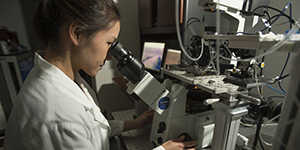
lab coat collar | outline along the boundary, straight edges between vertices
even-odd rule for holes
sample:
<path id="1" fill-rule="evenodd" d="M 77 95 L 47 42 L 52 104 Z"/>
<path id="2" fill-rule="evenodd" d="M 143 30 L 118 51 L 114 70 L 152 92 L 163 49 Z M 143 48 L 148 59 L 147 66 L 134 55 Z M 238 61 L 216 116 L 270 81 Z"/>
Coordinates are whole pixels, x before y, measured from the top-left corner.
<path id="1" fill-rule="evenodd" d="M 78 84 L 81 88 L 84 93 L 88 99 L 93 105 L 92 106 L 91 112 L 93 115 L 95 120 L 101 123 L 105 123 L 108 127 L 108 123 L 104 116 L 100 113 L 98 112 L 101 112 L 100 108 L 96 105 L 92 97 L 88 91 L 88 89 L 89 88 L 85 87 L 84 81 L 85 82 L 78 73 L 77 75 L 76 73 L 75 79 Z"/>
<path id="2" fill-rule="evenodd" d="M 104 124 L 109 127 L 109 123 L 107 121 L 101 113 L 99 108 L 95 103 L 92 97 L 89 93 L 87 87 L 84 86 L 84 82 L 79 73 L 76 74 L 75 79 L 75 80 L 78 84 L 78 85 L 65 74 L 58 68 L 45 60 L 42 56 L 43 56 L 45 52 L 43 51 L 37 51 L 35 54 L 35 65 L 37 69 L 40 78 L 42 78 L 47 81 L 51 84 L 56 87 L 69 96 L 76 101 L 82 104 L 85 108 L 91 112 L 94 117 L 95 120 L 99 122 Z"/>
<path id="3" fill-rule="evenodd" d="M 88 109 L 92 109 L 92 103 L 86 100 L 87 98 L 85 95 L 73 80 L 72 80 L 58 68 L 45 60 L 42 56 L 44 55 L 44 51 L 39 51 L 35 53 L 35 65 L 40 73 L 39 72 L 40 78 L 42 78 L 65 93 L 71 97 L 75 100 L 83 105 Z"/>

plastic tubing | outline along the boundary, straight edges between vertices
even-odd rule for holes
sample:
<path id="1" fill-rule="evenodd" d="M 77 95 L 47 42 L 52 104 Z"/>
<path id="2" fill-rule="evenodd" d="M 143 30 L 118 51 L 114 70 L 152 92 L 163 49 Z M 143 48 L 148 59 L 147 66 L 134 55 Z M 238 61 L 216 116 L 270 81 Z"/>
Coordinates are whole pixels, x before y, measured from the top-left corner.
<path id="1" fill-rule="evenodd" d="M 202 56 L 203 51 L 204 47 L 203 42 L 204 44 L 204 40 L 202 38 L 201 40 L 201 53 L 198 58 L 192 58 L 187 52 L 182 43 L 181 35 L 180 34 L 179 19 L 179 0 L 176 0 L 175 11 L 175 15 L 176 29 L 178 41 L 181 48 L 183 52 L 190 60 L 194 61 L 198 61 Z"/>
<path id="2" fill-rule="evenodd" d="M 298 22 L 299 21 L 296 21 L 294 26 L 293 27 L 288 33 L 283 40 L 282 40 L 278 42 L 266 51 L 266 52 L 251 58 L 241 59 L 234 59 L 235 62 L 236 61 L 250 61 L 254 59 L 259 59 L 276 51 L 288 41 L 290 37 L 296 33 L 299 30 L 300 26 Z M 199 60 L 202 56 L 201 54 L 197 59 L 191 57 L 187 52 L 184 47 L 182 43 L 182 40 L 180 35 L 179 20 L 179 0 L 176 0 L 175 15 L 176 29 L 178 41 L 181 48 L 184 53 L 190 60 L 195 61 Z M 219 55 L 219 53 L 215 53 L 218 54 L 216 55 L 222 58 L 230 61 L 233 60 L 233 59 L 227 58 L 223 56 Z M 201 50 L 203 53 L 203 40 L 201 40 L 202 46 Z"/>
<path id="3" fill-rule="evenodd" d="M 285 95 L 287 94 L 274 88 L 267 84 L 266 85 L 267 87 L 281 94 Z"/>
<path id="4" fill-rule="evenodd" d="M 263 127 L 270 123 L 276 119 L 280 117 L 281 114 L 280 114 L 276 116 L 271 119 L 262 125 L 262 127 Z M 259 132 L 259 136 L 262 141 L 262 142 L 268 146 L 273 146 L 273 144 L 271 143 L 266 142 L 262 137 L 261 134 L 261 132 Z"/>
<path id="5" fill-rule="evenodd" d="M 267 50 L 266 51 L 266 52 L 251 58 L 241 59 L 233 59 L 227 58 L 223 56 L 220 55 L 220 57 L 227 60 L 242 61 L 250 61 L 254 59 L 258 59 L 270 54 L 276 51 L 288 41 L 292 35 L 293 35 L 299 30 L 300 26 L 297 21 L 296 23 L 295 21 L 295 25 L 293 27 L 288 33 L 283 40 L 282 40 L 278 42 L 270 48 Z M 217 55 L 219 55 L 218 53 Z"/>
<path id="6" fill-rule="evenodd" d="M 263 99 L 263 95 L 262 97 L 261 93 L 258 83 L 257 70 L 257 66 L 255 66 L 255 71 L 254 69 L 255 73 L 256 85 L 258 94 L 261 99 Z"/>

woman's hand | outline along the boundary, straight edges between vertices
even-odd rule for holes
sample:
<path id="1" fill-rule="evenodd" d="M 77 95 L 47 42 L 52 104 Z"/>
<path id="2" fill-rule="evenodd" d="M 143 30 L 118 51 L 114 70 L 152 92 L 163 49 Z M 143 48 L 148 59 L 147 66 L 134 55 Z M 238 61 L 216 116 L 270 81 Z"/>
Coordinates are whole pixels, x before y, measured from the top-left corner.
<path id="1" fill-rule="evenodd" d="M 190 150 L 195 150 L 195 148 L 190 148 L 188 147 L 192 147 L 196 145 L 197 143 L 197 141 L 191 141 L 183 142 L 183 141 L 185 137 L 184 135 L 182 136 L 179 137 L 179 138 L 167 141 L 161 145 L 166 149 L 164 150 L 187 150 L 185 149 Z"/>
<path id="2" fill-rule="evenodd" d="M 139 129 L 144 127 L 148 125 L 149 124 L 151 124 L 153 120 L 154 110 L 149 110 L 144 112 L 139 116 L 139 117 L 133 120 L 127 121 L 124 122 L 124 127 L 123 131 L 126 131 L 134 129 Z"/>
<path id="3" fill-rule="evenodd" d="M 139 129 L 144 127 L 150 124 L 152 124 L 154 112 L 154 110 L 150 110 L 143 112 L 139 117 L 135 119 L 136 127 L 136 129 Z"/>
<path id="4" fill-rule="evenodd" d="M 126 131 L 134 129 L 139 129 L 144 127 L 152 123 L 154 112 L 154 110 L 148 110 L 143 113 L 137 118 L 133 120 L 127 121 L 124 122 L 124 130 L 122 131 Z M 161 145 L 166 149 L 164 150 L 185 150 L 183 149 L 191 150 L 195 150 L 195 148 L 188 148 L 195 146 L 197 143 L 197 141 L 191 141 L 183 142 L 183 141 L 185 137 L 184 135 L 176 139 L 171 140 L 167 141 Z"/>

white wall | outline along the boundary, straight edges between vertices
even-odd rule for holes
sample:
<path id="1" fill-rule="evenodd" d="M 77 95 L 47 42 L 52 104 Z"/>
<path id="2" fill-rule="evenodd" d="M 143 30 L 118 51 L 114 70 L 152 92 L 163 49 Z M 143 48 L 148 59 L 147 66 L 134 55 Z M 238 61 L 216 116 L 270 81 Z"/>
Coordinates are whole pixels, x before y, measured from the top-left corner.
<path id="1" fill-rule="evenodd" d="M 23 14 L 20 1 L 18 0 L 1 0 L 0 3 L 0 26 L 4 26 L 8 28 L 8 30 L 12 31 L 17 32 L 19 43 L 26 46 L 30 49 L 31 43 L 30 45 L 30 41 L 28 37 L 28 33 L 26 28 L 25 21 L 23 17 Z"/>
<path id="2" fill-rule="evenodd" d="M 125 49 L 129 50 L 137 57 L 141 56 L 140 55 L 139 44 L 139 38 L 138 17 L 138 7 L 137 0 L 119 0 L 118 3 L 120 10 L 122 18 L 121 23 L 121 28 L 119 36 L 117 40 L 121 42 Z M 97 74 L 96 79 L 96 87 L 98 92 L 99 90 L 103 84 L 106 84 L 113 83 L 112 78 L 118 76 L 122 76 L 117 69 L 116 66 L 118 62 L 114 58 L 110 61 L 106 62 L 106 64 L 103 69 Z"/>
<path id="3" fill-rule="evenodd" d="M 133 103 L 129 99 L 129 98 L 124 95 L 112 80 L 113 77 L 122 77 L 123 75 L 118 71 L 116 65 L 118 63 L 114 57 L 111 61 L 107 61 L 103 69 L 99 71 L 95 78 L 96 85 L 96 89 L 98 94 L 98 98 L 102 109 L 108 110 L 107 111 L 110 119 L 110 112 L 116 111 L 124 109 L 130 109 L 134 107 Z M 138 57 L 140 56 L 139 43 L 139 39 L 138 16 L 138 5 L 137 0 L 118 0 L 118 3 L 120 10 L 122 18 L 121 23 L 121 28 L 119 36 L 117 40 L 121 42 L 125 49 L 131 51 L 134 55 Z"/>

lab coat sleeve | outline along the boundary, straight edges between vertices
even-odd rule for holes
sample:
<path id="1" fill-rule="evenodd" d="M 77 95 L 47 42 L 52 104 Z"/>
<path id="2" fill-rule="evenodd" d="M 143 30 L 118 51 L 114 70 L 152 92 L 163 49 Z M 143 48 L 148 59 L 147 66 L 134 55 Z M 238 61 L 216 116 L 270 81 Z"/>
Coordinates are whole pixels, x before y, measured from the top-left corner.
<path id="1" fill-rule="evenodd" d="M 153 149 L 151 150 L 166 150 L 161 146 L 159 146 Z"/>
<path id="2" fill-rule="evenodd" d="M 121 134 L 122 130 L 123 132 L 124 126 L 124 121 L 116 120 L 108 120 L 109 124 L 111 128 L 111 132 L 110 137 L 114 137 L 113 136 Z"/>
<path id="3" fill-rule="evenodd" d="M 50 137 L 50 139 L 42 139 L 46 141 L 42 141 L 45 142 L 50 145 L 53 145 L 54 149 L 94 149 L 94 148 L 89 140 L 91 138 L 91 134 L 87 127 L 81 124 L 77 123 L 63 123 L 59 124 L 54 124 L 47 127 Z"/>

